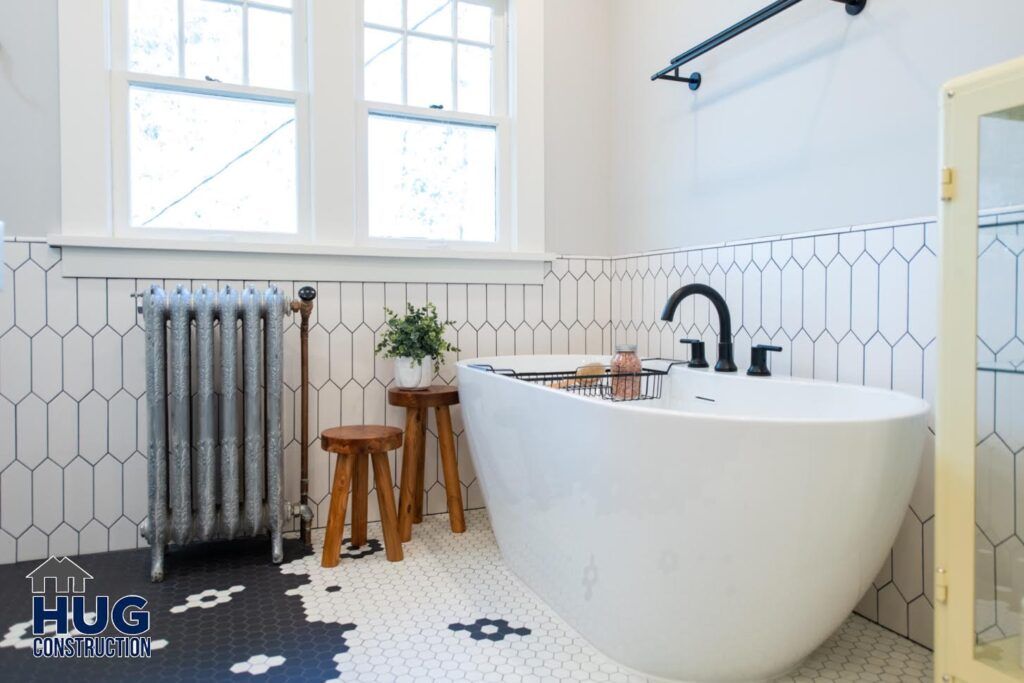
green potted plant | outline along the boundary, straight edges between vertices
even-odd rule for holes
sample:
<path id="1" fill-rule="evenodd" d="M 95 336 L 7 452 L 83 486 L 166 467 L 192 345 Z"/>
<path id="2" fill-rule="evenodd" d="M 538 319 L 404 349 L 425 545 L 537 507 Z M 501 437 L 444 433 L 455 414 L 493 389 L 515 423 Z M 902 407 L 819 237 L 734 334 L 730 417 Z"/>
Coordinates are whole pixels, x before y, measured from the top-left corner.
<path id="1" fill-rule="evenodd" d="M 375 352 L 384 358 L 394 358 L 394 373 L 396 386 L 405 389 L 423 389 L 430 386 L 434 374 L 439 371 L 443 353 L 460 351 L 443 337 L 445 329 L 455 323 L 451 321 L 440 321 L 435 305 L 428 303 L 419 309 L 408 303 L 406 314 L 401 316 L 385 306 L 388 318 Z"/>

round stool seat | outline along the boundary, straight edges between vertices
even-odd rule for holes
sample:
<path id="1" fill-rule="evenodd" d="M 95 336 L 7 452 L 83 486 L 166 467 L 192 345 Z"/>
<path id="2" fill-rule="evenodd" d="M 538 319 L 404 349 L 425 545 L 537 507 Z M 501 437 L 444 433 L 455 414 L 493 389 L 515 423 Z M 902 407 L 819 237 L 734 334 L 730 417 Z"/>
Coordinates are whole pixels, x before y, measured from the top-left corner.
<path id="1" fill-rule="evenodd" d="M 397 388 L 391 388 L 388 392 L 388 398 L 389 404 L 400 407 L 413 408 L 433 408 L 453 405 L 459 403 L 458 390 L 456 386 L 438 385 L 433 385 L 427 388 L 418 390 L 412 390 Z"/>
<path id="2" fill-rule="evenodd" d="M 396 449 L 402 445 L 403 437 L 403 432 L 400 428 L 380 425 L 357 425 L 337 427 L 324 430 L 321 434 L 321 446 L 324 450 L 339 454 L 357 454 L 371 452 L 384 452 Z"/>

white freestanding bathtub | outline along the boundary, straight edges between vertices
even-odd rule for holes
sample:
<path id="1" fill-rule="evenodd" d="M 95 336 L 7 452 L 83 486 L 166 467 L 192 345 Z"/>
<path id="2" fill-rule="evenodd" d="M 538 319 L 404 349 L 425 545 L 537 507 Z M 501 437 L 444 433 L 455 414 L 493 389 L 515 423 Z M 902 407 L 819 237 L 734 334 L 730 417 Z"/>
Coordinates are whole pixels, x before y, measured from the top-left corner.
<path id="1" fill-rule="evenodd" d="M 652 676 L 684 681 L 733 681 L 766 679 L 789 671 L 824 641 L 850 613 L 888 554 L 908 505 L 924 444 L 928 404 L 910 396 L 871 388 L 778 378 L 758 378 L 677 367 L 666 376 L 660 400 L 615 403 L 530 383 L 471 367 L 479 362 L 520 372 L 571 369 L 607 356 L 518 356 L 460 361 L 458 375 L 463 418 L 494 531 L 505 560 L 519 577 L 598 649 L 621 664 Z"/>

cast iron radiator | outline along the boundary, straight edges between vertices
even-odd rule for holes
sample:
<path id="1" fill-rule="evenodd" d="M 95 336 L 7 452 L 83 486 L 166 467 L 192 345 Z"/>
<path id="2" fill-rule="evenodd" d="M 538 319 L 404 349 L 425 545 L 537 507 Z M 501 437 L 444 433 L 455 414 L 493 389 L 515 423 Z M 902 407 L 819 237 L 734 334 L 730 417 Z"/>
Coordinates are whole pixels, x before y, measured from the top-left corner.
<path id="1" fill-rule="evenodd" d="M 146 338 L 146 379 L 148 414 L 148 517 L 141 530 L 151 547 L 151 580 L 160 582 L 164 576 L 164 556 L 166 545 L 255 536 L 270 533 L 272 562 L 279 563 L 283 557 L 282 531 L 286 520 L 307 512 L 283 500 L 283 315 L 297 309 L 275 285 L 261 293 L 251 286 L 240 293 L 228 285 L 218 292 L 202 287 L 193 294 L 180 284 L 169 294 L 154 284 L 142 295 Z"/>

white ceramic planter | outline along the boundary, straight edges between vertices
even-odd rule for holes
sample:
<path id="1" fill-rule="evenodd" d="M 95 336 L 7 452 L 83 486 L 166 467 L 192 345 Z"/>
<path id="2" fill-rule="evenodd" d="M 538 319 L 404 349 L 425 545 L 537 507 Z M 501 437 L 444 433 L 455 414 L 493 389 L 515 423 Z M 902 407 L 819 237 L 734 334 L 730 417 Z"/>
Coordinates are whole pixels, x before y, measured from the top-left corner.
<path id="1" fill-rule="evenodd" d="M 423 358 L 422 362 L 406 357 L 399 357 L 394 359 L 394 373 L 396 386 L 403 389 L 425 389 L 431 385 L 433 376 L 433 358 Z"/>

